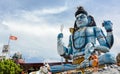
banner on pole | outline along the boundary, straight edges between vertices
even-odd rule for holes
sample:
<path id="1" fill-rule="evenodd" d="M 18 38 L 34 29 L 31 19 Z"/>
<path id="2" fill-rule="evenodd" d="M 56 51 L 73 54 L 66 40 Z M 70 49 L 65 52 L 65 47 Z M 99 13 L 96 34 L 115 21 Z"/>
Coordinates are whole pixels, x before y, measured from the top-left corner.
<path id="1" fill-rule="evenodd" d="M 12 40 L 17 40 L 17 37 L 15 36 L 10 36 L 9 38 Z"/>
<path id="2" fill-rule="evenodd" d="M 8 53 L 9 51 L 9 45 L 3 45 L 3 48 L 2 53 Z"/>

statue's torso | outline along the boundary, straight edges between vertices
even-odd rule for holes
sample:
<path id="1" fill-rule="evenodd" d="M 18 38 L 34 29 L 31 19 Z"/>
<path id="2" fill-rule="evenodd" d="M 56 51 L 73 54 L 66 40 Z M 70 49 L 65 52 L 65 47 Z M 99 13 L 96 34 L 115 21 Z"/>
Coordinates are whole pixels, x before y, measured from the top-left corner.
<path id="1" fill-rule="evenodd" d="M 83 49 L 86 45 L 86 44 L 91 42 L 94 43 L 95 43 L 95 36 L 94 27 L 86 27 L 88 28 L 84 27 L 86 28 L 81 28 L 76 31 L 73 35 L 72 37 L 73 45 L 74 49 L 79 49 L 77 50 Z"/>

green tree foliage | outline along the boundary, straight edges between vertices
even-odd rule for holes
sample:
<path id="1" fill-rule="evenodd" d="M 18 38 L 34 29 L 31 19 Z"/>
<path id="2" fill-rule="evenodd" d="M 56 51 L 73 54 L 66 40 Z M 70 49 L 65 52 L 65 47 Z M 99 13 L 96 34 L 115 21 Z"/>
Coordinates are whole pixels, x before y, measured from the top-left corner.
<path id="1" fill-rule="evenodd" d="M 11 60 L 1 60 L 0 63 L 0 74 L 19 74 L 22 70 L 20 67 L 20 65 L 13 62 L 15 61 Z"/>

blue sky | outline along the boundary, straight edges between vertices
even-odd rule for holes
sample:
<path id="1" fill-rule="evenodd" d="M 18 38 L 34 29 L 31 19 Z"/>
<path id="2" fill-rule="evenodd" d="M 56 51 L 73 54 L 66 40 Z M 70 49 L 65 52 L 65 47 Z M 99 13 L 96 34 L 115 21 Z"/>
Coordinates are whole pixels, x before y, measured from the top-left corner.
<path id="1" fill-rule="evenodd" d="M 69 28 L 73 26 L 75 18 L 74 15 L 77 6 L 83 6 L 88 13 L 90 15 L 94 16 L 94 18 L 97 24 L 97 26 L 101 27 L 103 30 L 104 32 L 104 28 L 102 28 L 102 25 L 101 25 L 104 20 L 111 20 L 113 23 L 113 31 L 115 39 L 114 45 L 113 46 L 111 50 L 112 53 L 117 54 L 120 50 L 119 44 L 120 40 L 120 31 L 119 27 L 120 21 L 119 22 L 120 17 L 119 12 L 120 14 L 120 8 L 119 10 L 120 4 L 119 6 L 120 1 L 118 0 L 0 0 L 0 48 L 2 52 L 3 45 L 7 44 L 8 40 L 10 34 L 14 35 L 18 37 L 18 40 L 16 41 L 11 41 L 10 44 L 10 55 L 13 55 L 14 53 L 19 51 L 20 52 L 23 54 L 23 58 L 25 58 L 25 61 L 28 62 L 40 62 L 42 58 L 42 60 L 53 62 L 51 61 L 57 61 L 61 59 L 57 52 L 57 35 L 60 31 L 60 25 L 64 24 L 64 31 L 63 29 L 64 39 L 64 43 L 67 47 L 69 35 Z"/>

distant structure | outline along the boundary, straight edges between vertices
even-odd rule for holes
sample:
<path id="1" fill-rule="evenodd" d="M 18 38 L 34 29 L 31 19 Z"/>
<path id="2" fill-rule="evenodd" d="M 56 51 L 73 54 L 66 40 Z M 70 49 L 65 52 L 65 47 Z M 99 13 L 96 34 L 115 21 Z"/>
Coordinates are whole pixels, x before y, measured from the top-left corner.
<path id="1" fill-rule="evenodd" d="M 19 64 L 20 63 L 25 63 L 24 59 L 22 58 L 22 54 L 19 52 L 18 52 L 14 54 L 12 58 L 15 62 L 15 63 Z"/>
<path id="2" fill-rule="evenodd" d="M 10 44 L 11 40 L 17 40 L 17 37 L 10 34 L 10 36 L 8 38 L 8 44 L 3 45 L 2 52 L 2 56 L 1 54 L 0 59 L 10 59 L 10 55 L 9 57 L 10 51 Z"/>
<path id="3" fill-rule="evenodd" d="M 1 58 L 4 59 L 2 58 L 7 59 L 9 57 L 7 57 L 9 54 L 9 48 L 10 50 L 9 45 L 3 45 L 2 54 Z"/>

